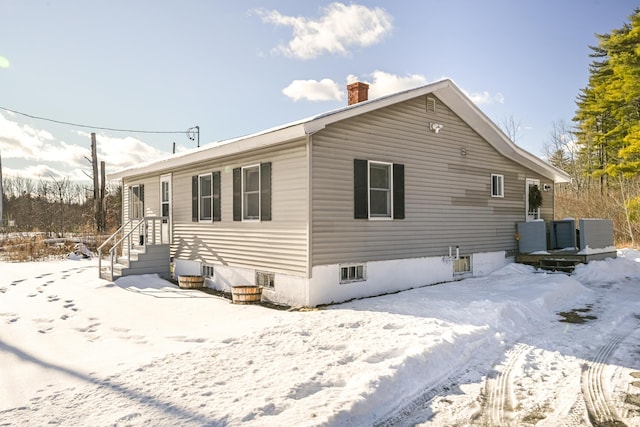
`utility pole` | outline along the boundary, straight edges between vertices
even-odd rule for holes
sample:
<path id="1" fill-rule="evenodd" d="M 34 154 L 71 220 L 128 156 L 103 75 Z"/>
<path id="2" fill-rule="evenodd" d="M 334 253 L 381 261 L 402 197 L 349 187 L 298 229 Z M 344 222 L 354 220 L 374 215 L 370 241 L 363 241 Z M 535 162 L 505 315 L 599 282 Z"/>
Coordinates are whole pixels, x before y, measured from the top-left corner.
<path id="1" fill-rule="evenodd" d="M 99 188 L 99 177 L 98 173 L 97 152 L 96 134 L 93 131 L 91 134 L 91 150 L 92 160 L 91 158 L 93 177 L 93 191 L 94 213 L 95 222 L 98 232 L 102 231 L 101 228 L 101 208 Z"/>
<path id="2" fill-rule="evenodd" d="M 101 169 L 101 173 L 100 196 L 100 208 L 101 212 L 99 229 L 102 231 L 106 231 L 106 195 L 105 191 L 106 183 L 105 160 L 100 162 Z"/>

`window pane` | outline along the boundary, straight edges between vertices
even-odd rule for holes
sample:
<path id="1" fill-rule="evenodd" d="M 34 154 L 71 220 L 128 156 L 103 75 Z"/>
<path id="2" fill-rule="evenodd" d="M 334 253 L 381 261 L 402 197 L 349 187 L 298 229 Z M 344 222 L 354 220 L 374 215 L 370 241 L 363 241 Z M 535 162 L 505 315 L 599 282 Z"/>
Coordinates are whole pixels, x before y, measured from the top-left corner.
<path id="1" fill-rule="evenodd" d="M 162 202 L 168 202 L 169 200 L 169 183 L 165 181 L 163 181 L 162 184 Z"/>
<path id="2" fill-rule="evenodd" d="M 211 196 L 212 192 L 212 186 L 211 175 L 207 175 L 205 176 L 201 176 L 200 179 L 200 193 L 201 197 Z"/>
<path id="3" fill-rule="evenodd" d="M 383 190 L 377 190 L 371 189 L 370 194 L 370 215 L 373 217 L 386 217 L 390 216 L 390 204 L 389 191 Z"/>
<path id="4" fill-rule="evenodd" d="M 170 216 L 169 215 L 169 207 L 168 203 L 163 203 L 162 206 L 162 211 L 161 216 L 166 217 Z"/>
<path id="5" fill-rule="evenodd" d="M 212 215 L 211 197 L 206 197 L 208 198 L 201 198 L 200 205 L 200 219 L 203 220 L 210 220 Z"/>
<path id="6" fill-rule="evenodd" d="M 136 218 L 141 218 L 140 211 L 140 190 L 139 186 L 133 186 L 135 187 L 131 187 L 131 218 L 137 219 Z"/>
<path id="7" fill-rule="evenodd" d="M 253 167 L 251 168 L 244 169 L 244 191 L 259 191 L 259 167 Z"/>
<path id="8" fill-rule="evenodd" d="M 387 165 L 371 164 L 370 169 L 370 187 L 378 189 L 389 189 L 389 173 L 390 167 Z"/>
<path id="9" fill-rule="evenodd" d="M 247 219 L 259 219 L 259 193 L 245 193 L 244 204 L 245 213 L 244 218 Z"/>

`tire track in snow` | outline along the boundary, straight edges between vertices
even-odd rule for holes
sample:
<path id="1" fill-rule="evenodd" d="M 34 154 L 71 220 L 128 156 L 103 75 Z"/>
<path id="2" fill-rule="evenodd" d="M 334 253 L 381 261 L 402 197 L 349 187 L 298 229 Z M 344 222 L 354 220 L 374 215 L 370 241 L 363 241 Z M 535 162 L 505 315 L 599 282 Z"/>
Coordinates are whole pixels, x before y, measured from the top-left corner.
<path id="1" fill-rule="evenodd" d="M 398 407 L 385 415 L 373 424 L 373 427 L 413 426 L 420 422 L 427 421 L 434 415 L 430 407 L 433 401 L 438 397 L 450 392 L 450 390 L 456 387 L 461 377 L 468 373 L 468 362 L 477 351 L 486 345 L 490 338 L 485 336 L 472 343 L 468 343 L 464 352 L 458 356 L 457 360 L 450 364 L 455 367 L 449 371 L 443 371 L 435 378 L 430 381 L 429 385 L 425 388 L 406 404 Z M 419 414 L 416 419 L 415 414 Z"/>
<path id="2" fill-rule="evenodd" d="M 506 420 L 505 412 L 510 410 L 516 406 L 515 402 L 511 402 L 512 395 L 511 390 L 512 374 L 515 368 L 523 356 L 531 351 L 533 347 L 518 342 L 510 351 L 506 353 L 506 359 L 501 370 L 494 369 L 497 375 L 488 377 L 485 383 L 485 395 L 487 399 L 486 405 L 485 416 L 487 420 L 487 425 L 496 426 L 510 425 L 510 421 Z"/>
<path id="3" fill-rule="evenodd" d="M 607 362 L 623 340 L 632 332 L 634 325 L 631 321 L 627 321 L 614 331 L 607 342 L 601 346 L 594 356 L 592 361 L 583 365 L 583 370 L 581 378 L 581 386 L 589 419 L 594 426 L 621 427 L 626 425 L 619 416 L 614 405 L 616 399 L 605 389 L 605 381 L 608 379 L 605 374 L 605 370 L 607 366 Z"/>

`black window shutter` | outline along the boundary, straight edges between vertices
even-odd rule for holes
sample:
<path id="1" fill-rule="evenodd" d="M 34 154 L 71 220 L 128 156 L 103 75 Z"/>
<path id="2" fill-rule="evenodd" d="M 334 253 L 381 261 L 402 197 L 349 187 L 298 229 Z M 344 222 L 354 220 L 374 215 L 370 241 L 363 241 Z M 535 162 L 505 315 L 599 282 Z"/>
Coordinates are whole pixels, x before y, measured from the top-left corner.
<path id="1" fill-rule="evenodd" d="M 405 205 L 404 182 L 404 164 L 393 164 L 393 215 L 394 219 L 405 219 Z"/>
<path id="2" fill-rule="evenodd" d="M 192 176 L 192 222 L 198 222 L 199 215 L 198 214 L 198 180 L 198 176 Z"/>
<path id="3" fill-rule="evenodd" d="M 354 219 L 368 219 L 368 160 L 354 159 Z"/>
<path id="4" fill-rule="evenodd" d="M 241 168 L 234 168 L 233 171 L 233 221 L 242 221 L 242 200 L 241 177 Z"/>
<path id="5" fill-rule="evenodd" d="M 260 216 L 262 221 L 269 221 L 272 219 L 271 210 L 271 176 L 272 166 L 271 162 L 265 162 L 260 165 L 260 209 Z"/>
<path id="6" fill-rule="evenodd" d="M 221 172 L 212 172 L 213 194 L 213 221 L 221 221 L 221 199 L 220 195 L 221 187 L 220 181 L 221 177 Z"/>

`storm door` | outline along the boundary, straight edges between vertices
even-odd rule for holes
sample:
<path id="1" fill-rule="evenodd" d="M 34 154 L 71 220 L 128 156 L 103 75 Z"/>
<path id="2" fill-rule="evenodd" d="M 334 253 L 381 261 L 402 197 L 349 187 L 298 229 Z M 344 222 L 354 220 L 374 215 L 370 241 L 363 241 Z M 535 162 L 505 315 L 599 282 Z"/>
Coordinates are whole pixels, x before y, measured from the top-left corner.
<path id="1" fill-rule="evenodd" d="M 525 191 L 526 221 L 532 221 L 540 219 L 540 202 L 539 198 L 541 193 L 540 192 L 540 180 L 527 178 L 526 181 Z"/>

